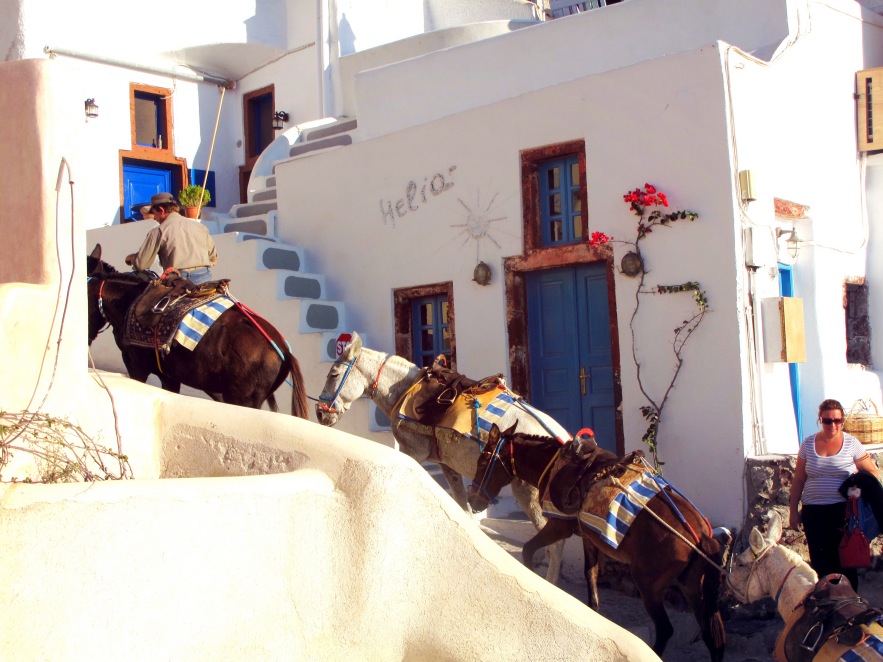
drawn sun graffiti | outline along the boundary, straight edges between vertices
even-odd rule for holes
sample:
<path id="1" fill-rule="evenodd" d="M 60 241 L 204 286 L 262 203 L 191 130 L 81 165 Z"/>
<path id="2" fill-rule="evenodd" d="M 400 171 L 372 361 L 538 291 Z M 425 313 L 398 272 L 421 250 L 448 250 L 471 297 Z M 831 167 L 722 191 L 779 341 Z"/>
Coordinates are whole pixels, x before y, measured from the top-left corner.
<path id="1" fill-rule="evenodd" d="M 480 204 L 480 191 L 476 197 L 476 204 L 472 208 L 459 197 L 458 201 L 466 212 L 466 218 L 464 223 L 451 224 L 453 228 L 462 228 L 457 235 L 466 235 L 462 245 L 466 245 L 472 239 L 476 244 L 476 259 L 480 261 L 480 244 L 483 239 L 487 239 L 500 249 L 500 244 L 490 233 L 492 223 L 505 220 L 507 216 L 500 216 L 494 217 L 493 208 L 498 194 L 494 195 L 485 207 Z"/>

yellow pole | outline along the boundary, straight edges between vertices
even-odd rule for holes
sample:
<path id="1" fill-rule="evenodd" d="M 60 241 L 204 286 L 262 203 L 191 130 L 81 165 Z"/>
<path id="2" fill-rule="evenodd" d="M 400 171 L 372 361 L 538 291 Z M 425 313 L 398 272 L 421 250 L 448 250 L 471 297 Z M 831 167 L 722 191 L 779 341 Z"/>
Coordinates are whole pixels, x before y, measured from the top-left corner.
<path id="1" fill-rule="evenodd" d="M 204 193 L 206 188 L 215 141 L 223 102 L 226 90 L 226 87 L 221 87 L 221 98 L 220 100 L 212 137 L 206 170 L 199 202 L 197 209 L 197 218 L 199 218 L 202 206 Z"/>

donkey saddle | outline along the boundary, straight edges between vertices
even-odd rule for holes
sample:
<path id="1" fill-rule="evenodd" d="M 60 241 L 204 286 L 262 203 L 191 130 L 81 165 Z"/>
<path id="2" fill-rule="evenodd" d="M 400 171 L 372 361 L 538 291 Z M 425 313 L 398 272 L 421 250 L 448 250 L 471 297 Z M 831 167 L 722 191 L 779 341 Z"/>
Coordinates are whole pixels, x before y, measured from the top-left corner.
<path id="1" fill-rule="evenodd" d="M 471 379 L 447 367 L 445 356 L 440 354 L 430 368 L 425 368 L 425 374 L 419 390 L 413 395 L 413 400 L 410 406 L 418 416 L 420 423 L 431 426 L 438 425 L 448 410 L 462 394 L 475 395 L 490 391 L 503 382 L 503 375 L 499 374 L 478 380 Z"/>
<path id="2" fill-rule="evenodd" d="M 153 348 L 167 352 L 182 320 L 192 310 L 227 293 L 228 278 L 197 285 L 187 278 L 164 279 L 151 281 L 140 296 L 136 299 L 127 312 L 123 341 L 125 346 Z"/>
<path id="3" fill-rule="evenodd" d="M 820 579 L 803 603 L 803 612 L 783 635 L 786 660 L 811 660 L 828 641 L 832 639 L 842 646 L 852 647 L 862 642 L 867 635 L 863 626 L 869 626 L 883 620 L 883 612 L 876 608 L 871 608 L 866 601 L 855 593 L 846 577 L 839 574 L 831 574 Z"/>

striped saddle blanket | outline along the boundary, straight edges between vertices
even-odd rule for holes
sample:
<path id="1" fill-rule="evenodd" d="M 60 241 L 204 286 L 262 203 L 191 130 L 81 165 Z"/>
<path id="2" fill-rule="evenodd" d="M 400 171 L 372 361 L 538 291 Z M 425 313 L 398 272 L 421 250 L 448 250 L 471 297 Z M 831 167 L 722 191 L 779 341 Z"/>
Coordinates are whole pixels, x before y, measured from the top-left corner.
<path id="1" fill-rule="evenodd" d="M 127 317 L 123 343 L 128 346 L 151 348 L 158 348 L 164 352 L 168 352 L 173 342 L 177 342 L 188 349 L 193 350 L 211 325 L 221 314 L 234 305 L 234 300 L 228 296 L 216 293 L 201 297 L 183 297 L 169 304 L 168 308 L 155 327 L 143 326 L 136 317 L 134 304 L 130 309 Z"/>
<path id="2" fill-rule="evenodd" d="M 513 406 L 528 413 L 542 424 L 549 433 L 563 442 L 571 438 L 564 428 L 550 417 L 532 407 L 501 383 L 492 388 L 472 393 L 465 391 L 448 407 L 442 418 L 435 423 L 436 427 L 451 429 L 474 440 L 480 444 L 485 443 L 492 425 L 499 422 Z M 414 408 L 414 393 L 409 393 L 400 406 L 397 417 L 403 421 L 421 423 L 421 418 Z"/>
<path id="3" fill-rule="evenodd" d="M 605 477 L 593 485 L 586 496 L 578 516 L 579 520 L 582 525 L 595 532 L 611 547 L 618 548 L 634 520 L 644 508 L 648 501 L 670 485 L 660 476 L 647 469 L 645 464 L 626 465 L 626 471 L 618 478 Z"/>

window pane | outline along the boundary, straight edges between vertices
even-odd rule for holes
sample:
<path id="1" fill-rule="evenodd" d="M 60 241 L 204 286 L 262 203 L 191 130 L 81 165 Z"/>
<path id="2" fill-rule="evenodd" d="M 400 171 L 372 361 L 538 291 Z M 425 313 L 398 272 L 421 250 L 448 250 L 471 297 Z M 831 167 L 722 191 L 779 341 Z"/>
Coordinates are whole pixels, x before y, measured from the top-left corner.
<path id="1" fill-rule="evenodd" d="M 573 189 L 571 197 L 571 211 L 577 214 L 581 212 L 581 202 L 579 194 L 579 189 Z"/>
<path id="2" fill-rule="evenodd" d="M 549 169 L 547 174 L 548 180 L 548 187 L 551 189 L 557 189 L 561 187 L 560 180 L 560 168 L 555 167 Z"/>
<path id="3" fill-rule="evenodd" d="M 550 231 L 551 229 L 551 240 L 554 244 L 554 242 L 560 242 L 562 239 L 562 224 L 561 219 L 556 219 L 551 222 Z"/>
<path id="4" fill-rule="evenodd" d="M 136 94 L 134 101 L 136 144 L 157 147 L 158 122 L 157 111 L 157 102 L 155 98 L 138 95 Z"/>
<path id="5" fill-rule="evenodd" d="M 580 183 L 579 170 L 579 166 L 578 162 L 576 162 L 571 164 L 570 168 L 571 174 L 571 178 L 570 182 L 572 187 L 579 187 Z"/>
<path id="6" fill-rule="evenodd" d="M 433 303 L 425 303 L 419 307 L 418 316 L 419 324 L 423 326 L 432 324 L 433 318 Z"/>
<path id="7" fill-rule="evenodd" d="M 442 329 L 443 337 L 443 348 L 445 353 L 449 354 L 451 349 L 451 336 L 449 328 L 446 326 Z"/>
<path id="8" fill-rule="evenodd" d="M 556 193 L 549 196 L 548 199 L 548 215 L 561 215 L 561 195 Z"/>
<path id="9" fill-rule="evenodd" d="M 441 303 L 441 323 L 447 326 L 448 322 L 448 301 L 444 299 Z"/>
<path id="10" fill-rule="evenodd" d="M 581 215 L 577 214 L 578 215 L 573 216 L 573 234 L 575 238 L 582 238 L 582 224 Z"/>
<path id="11" fill-rule="evenodd" d="M 434 346 L 434 330 L 431 328 L 421 330 L 421 343 L 424 350 L 432 350 Z"/>

